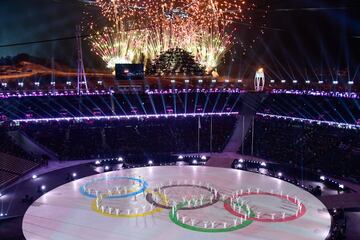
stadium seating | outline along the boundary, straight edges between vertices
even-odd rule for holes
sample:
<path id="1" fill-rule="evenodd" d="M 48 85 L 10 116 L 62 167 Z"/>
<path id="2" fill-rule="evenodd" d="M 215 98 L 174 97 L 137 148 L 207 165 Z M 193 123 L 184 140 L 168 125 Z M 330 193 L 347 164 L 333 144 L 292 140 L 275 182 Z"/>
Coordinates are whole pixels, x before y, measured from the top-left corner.
<path id="1" fill-rule="evenodd" d="M 0 169 L 13 173 L 20 175 L 23 174 L 39 165 L 33 161 L 23 159 L 6 154 L 2 153 L 0 153 L 0 160 L 1 158 L 0 165 Z"/>
<path id="2" fill-rule="evenodd" d="M 10 182 L 14 180 L 18 177 L 26 173 L 35 168 L 41 164 L 39 159 L 32 155 L 26 152 L 18 146 L 11 141 L 13 140 L 9 137 L 4 129 L 0 130 L 0 185 Z"/>
<path id="3" fill-rule="evenodd" d="M 47 123 L 36 125 L 23 126 L 22 129 L 24 131 L 36 141 L 57 153 L 63 159 L 93 159 L 103 157 L 116 157 L 122 154 L 162 154 L 196 152 L 198 151 L 198 133 L 199 121 L 197 117 L 180 117 L 174 118 L 127 120 L 112 122 L 105 121 L 101 122 L 65 123 Z M 226 116 L 211 117 L 203 117 L 200 121 L 200 152 L 207 152 L 211 151 L 218 152 L 222 151 L 231 134 L 236 121 L 236 117 Z M 212 123 L 213 129 L 212 146 L 210 146 L 210 127 Z"/>
<path id="4" fill-rule="evenodd" d="M 341 129 L 329 126 L 288 121 L 284 120 L 267 119 L 258 116 L 255 121 L 254 136 L 254 155 L 263 158 L 278 162 L 289 164 L 294 166 L 308 168 L 315 171 L 319 170 L 339 176 L 354 177 L 352 178 L 360 180 L 360 166 L 358 160 L 360 156 L 360 135 L 358 130 L 345 129 Z M 245 154 L 251 154 L 251 139 L 252 133 L 248 132 L 245 143 Z"/>
<path id="5" fill-rule="evenodd" d="M 355 124 L 360 119 L 359 100 L 357 99 L 351 99 L 331 97 L 291 95 L 283 94 L 275 94 L 269 96 L 261 106 L 258 112 L 278 115 L 282 115 L 301 118 L 348 123 Z"/>
<path id="6" fill-rule="evenodd" d="M 0 187 L 6 184 L 7 183 L 12 181 L 14 180 L 19 176 L 16 174 L 14 174 L 0 169 Z"/>

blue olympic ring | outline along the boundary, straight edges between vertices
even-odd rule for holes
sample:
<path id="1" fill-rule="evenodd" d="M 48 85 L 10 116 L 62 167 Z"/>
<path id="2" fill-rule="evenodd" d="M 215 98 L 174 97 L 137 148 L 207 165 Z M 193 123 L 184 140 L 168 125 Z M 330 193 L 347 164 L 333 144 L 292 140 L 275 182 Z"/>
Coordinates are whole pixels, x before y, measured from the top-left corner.
<path id="1" fill-rule="evenodd" d="M 106 196 L 106 198 L 126 198 L 130 197 L 135 196 L 142 193 L 147 189 L 148 185 L 149 184 L 145 181 L 141 179 L 129 177 L 111 177 L 109 178 L 104 178 L 93 180 L 87 183 L 80 187 L 80 192 L 81 194 L 91 198 L 95 198 L 98 197 L 94 194 L 89 193 L 85 190 L 88 186 L 89 185 L 98 182 L 106 180 L 119 179 L 123 179 L 132 180 L 137 182 L 142 185 L 142 188 L 134 192 L 129 193 L 125 194 L 117 195 Z"/>

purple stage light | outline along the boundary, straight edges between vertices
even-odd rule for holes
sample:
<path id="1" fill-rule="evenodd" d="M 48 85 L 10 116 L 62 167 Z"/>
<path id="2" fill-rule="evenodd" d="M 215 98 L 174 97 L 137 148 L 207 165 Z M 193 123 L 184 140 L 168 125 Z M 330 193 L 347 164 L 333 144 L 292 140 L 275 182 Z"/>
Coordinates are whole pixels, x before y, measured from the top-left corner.
<path id="1" fill-rule="evenodd" d="M 161 118 L 166 117 L 164 118 L 173 117 L 185 117 L 190 116 L 194 117 L 199 116 L 205 117 L 203 116 L 226 116 L 237 115 L 240 113 L 236 112 L 216 112 L 212 113 L 191 113 L 169 114 L 153 114 L 143 115 L 145 114 L 137 115 L 127 115 L 105 116 L 100 116 L 78 117 L 70 117 L 48 118 L 33 118 L 17 119 L 12 121 L 17 124 L 26 123 L 38 123 L 49 122 L 78 121 L 101 120 L 125 120 L 130 119 L 153 118 Z"/>
<path id="2" fill-rule="evenodd" d="M 294 121 L 302 122 L 306 122 L 312 124 L 325 125 L 343 129 L 360 129 L 360 125 L 356 124 L 343 123 L 331 121 L 318 120 L 302 118 L 285 116 L 279 115 L 270 114 L 262 113 L 256 113 L 256 115 L 268 118 L 272 118 L 279 119 Z"/>
<path id="3" fill-rule="evenodd" d="M 284 94 L 303 95 L 317 96 L 336 97 L 345 98 L 360 99 L 360 94 L 353 92 L 343 92 L 325 91 L 305 90 L 293 90 L 279 89 L 275 89 L 270 92 L 273 94 Z"/>

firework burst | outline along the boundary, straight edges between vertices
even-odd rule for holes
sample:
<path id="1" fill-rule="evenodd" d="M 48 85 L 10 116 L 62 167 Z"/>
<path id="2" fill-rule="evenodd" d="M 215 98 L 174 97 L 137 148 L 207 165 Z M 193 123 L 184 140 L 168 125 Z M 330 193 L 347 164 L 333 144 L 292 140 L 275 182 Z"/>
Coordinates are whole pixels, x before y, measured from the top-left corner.
<path id="1" fill-rule="evenodd" d="M 139 61 L 141 56 L 141 52 L 137 45 L 137 40 L 140 35 L 141 34 L 137 31 L 126 32 L 122 31 L 118 31 L 114 29 L 105 27 L 101 32 L 98 32 L 90 37 L 89 40 L 92 46 L 92 50 L 106 62 L 108 68 L 114 68 L 115 63 L 130 63 Z"/>
<path id="2" fill-rule="evenodd" d="M 115 63 L 146 63 L 170 48 L 177 47 L 184 49 L 191 53 L 201 65 L 205 66 L 209 72 L 218 66 L 225 55 L 235 43 L 231 26 L 235 22 L 251 22 L 251 17 L 245 13 L 253 10 L 254 5 L 248 5 L 245 1 L 231 0 L 117 0 L 95 0 L 102 14 L 111 27 L 106 27 L 89 38 L 94 52 L 104 60 L 109 68 L 113 68 Z M 97 28 L 93 21 L 90 25 L 92 30 Z"/>
<path id="3" fill-rule="evenodd" d="M 210 72 L 218 66 L 226 53 L 227 53 L 233 44 L 233 39 L 231 35 L 226 33 L 217 32 L 211 31 L 204 29 L 200 29 L 196 35 L 195 41 L 190 42 L 183 48 L 185 49 L 193 54 L 198 62 L 203 66 L 205 66 L 207 72 Z"/>

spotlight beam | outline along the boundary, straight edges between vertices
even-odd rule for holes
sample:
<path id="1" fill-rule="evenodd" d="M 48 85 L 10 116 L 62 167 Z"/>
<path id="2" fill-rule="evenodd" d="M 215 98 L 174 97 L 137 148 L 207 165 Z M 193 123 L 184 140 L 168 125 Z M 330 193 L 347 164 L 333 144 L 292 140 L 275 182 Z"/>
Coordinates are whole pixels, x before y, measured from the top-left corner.
<path id="1" fill-rule="evenodd" d="M 193 112 L 196 113 L 197 109 L 197 106 L 199 94 L 197 91 L 195 99 Z"/>
<path id="2" fill-rule="evenodd" d="M 176 94 L 174 93 L 172 94 L 173 104 L 173 110 L 176 115 L 177 112 L 177 107 L 176 98 Z"/>
<path id="3" fill-rule="evenodd" d="M 203 113 L 205 113 L 206 109 L 207 108 L 210 97 L 211 92 L 210 94 L 210 92 L 206 94 L 206 99 L 203 109 Z"/>
<path id="4" fill-rule="evenodd" d="M 115 96 L 111 95 L 111 96 L 113 99 L 115 103 L 121 110 L 124 114 L 125 115 L 127 115 L 126 111 L 124 109 L 119 102 Z"/>

